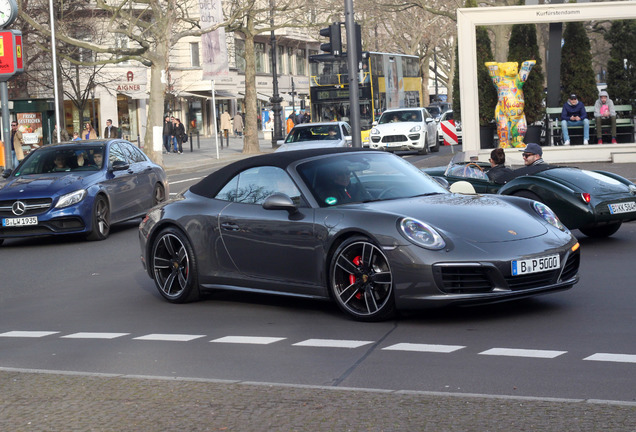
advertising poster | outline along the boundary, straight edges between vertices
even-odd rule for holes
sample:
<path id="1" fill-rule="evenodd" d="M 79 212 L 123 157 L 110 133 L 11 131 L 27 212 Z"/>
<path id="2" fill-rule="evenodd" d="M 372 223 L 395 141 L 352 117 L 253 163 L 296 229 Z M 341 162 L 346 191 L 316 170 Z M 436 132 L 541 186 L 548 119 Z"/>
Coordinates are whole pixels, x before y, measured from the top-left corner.
<path id="1" fill-rule="evenodd" d="M 42 139 L 43 135 L 42 130 L 42 114 L 38 112 L 39 113 L 16 113 L 16 118 L 18 126 L 18 130 L 22 133 L 25 145 L 29 145 L 31 149 L 36 148 L 42 145 Z"/>

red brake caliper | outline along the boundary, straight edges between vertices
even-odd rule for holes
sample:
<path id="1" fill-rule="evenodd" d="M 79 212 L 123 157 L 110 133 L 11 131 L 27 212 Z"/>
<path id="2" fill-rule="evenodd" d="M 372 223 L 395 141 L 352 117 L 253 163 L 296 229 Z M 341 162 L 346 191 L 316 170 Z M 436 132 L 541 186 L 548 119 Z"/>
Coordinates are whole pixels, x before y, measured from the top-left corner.
<path id="1" fill-rule="evenodd" d="M 362 261 L 360 256 L 356 256 L 352 261 L 356 266 L 359 266 L 362 262 Z M 349 274 L 349 281 L 352 286 L 356 281 L 356 279 L 353 274 Z M 362 294 L 363 293 L 359 292 L 355 294 L 356 299 L 360 299 L 362 298 Z"/>

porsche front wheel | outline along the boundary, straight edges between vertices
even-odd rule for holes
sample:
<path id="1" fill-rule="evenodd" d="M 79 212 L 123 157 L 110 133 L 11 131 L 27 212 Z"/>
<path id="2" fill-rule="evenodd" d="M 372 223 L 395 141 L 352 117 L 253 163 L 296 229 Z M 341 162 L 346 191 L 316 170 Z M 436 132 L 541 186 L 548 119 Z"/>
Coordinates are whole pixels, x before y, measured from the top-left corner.
<path id="1" fill-rule="evenodd" d="M 331 293 L 340 309 L 355 319 L 361 321 L 379 321 L 387 319 L 393 316 L 395 312 L 392 272 L 387 257 L 378 246 L 365 237 L 353 237 L 344 241 L 337 249 L 332 257 L 329 277 Z"/>
<path id="2" fill-rule="evenodd" d="M 184 303 L 198 300 L 200 293 L 198 282 L 197 267 L 192 247 L 188 239 L 180 230 L 171 227 L 163 230 L 157 235 L 152 244 L 150 262 L 156 286 L 162 296 L 172 303 Z"/>

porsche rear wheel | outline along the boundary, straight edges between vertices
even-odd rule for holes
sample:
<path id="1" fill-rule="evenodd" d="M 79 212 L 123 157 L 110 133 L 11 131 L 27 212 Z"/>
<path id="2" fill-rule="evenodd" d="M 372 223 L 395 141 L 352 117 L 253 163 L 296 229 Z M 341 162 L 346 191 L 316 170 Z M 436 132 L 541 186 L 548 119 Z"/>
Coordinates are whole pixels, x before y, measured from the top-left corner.
<path id="1" fill-rule="evenodd" d="M 599 238 L 608 237 L 616 233 L 623 223 L 619 221 L 615 223 L 605 225 L 583 228 L 579 228 L 580 231 L 587 236 L 595 238 Z"/>
<path id="2" fill-rule="evenodd" d="M 163 230 L 156 236 L 152 244 L 151 253 L 149 258 L 156 286 L 162 296 L 167 300 L 173 303 L 184 303 L 198 300 L 200 295 L 196 262 L 191 244 L 184 234 L 178 229 L 170 227 Z"/>
<path id="3" fill-rule="evenodd" d="M 107 200 L 103 195 L 98 195 L 95 199 L 92 216 L 92 231 L 88 234 L 87 239 L 92 241 L 105 239 L 109 236 L 110 230 L 110 208 Z"/>
<path id="4" fill-rule="evenodd" d="M 330 289 L 333 296 L 340 309 L 356 320 L 363 321 L 379 321 L 387 319 L 395 314 L 395 306 L 393 288 L 392 272 L 387 258 L 380 248 L 373 243 L 368 238 L 356 236 L 346 240 L 339 246 L 332 257 L 330 268 Z"/>

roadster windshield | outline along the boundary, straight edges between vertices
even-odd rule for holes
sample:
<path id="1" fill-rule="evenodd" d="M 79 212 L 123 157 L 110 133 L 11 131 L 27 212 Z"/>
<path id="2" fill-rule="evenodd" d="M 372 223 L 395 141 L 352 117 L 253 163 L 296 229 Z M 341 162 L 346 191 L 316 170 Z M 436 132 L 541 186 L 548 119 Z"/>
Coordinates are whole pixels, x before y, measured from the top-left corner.
<path id="1" fill-rule="evenodd" d="M 36 174 L 51 173 L 77 172 L 84 171 L 97 171 L 102 168 L 104 159 L 104 145 L 79 145 L 77 146 L 54 146 L 41 148 L 29 155 L 14 173 L 14 176 L 19 176 Z"/>
<path id="2" fill-rule="evenodd" d="M 411 164 L 396 156 L 379 152 L 375 154 L 339 154 L 310 161 L 299 165 L 297 171 L 310 189 L 317 202 L 323 207 L 341 204 L 395 199 L 449 192 L 434 180 Z"/>

